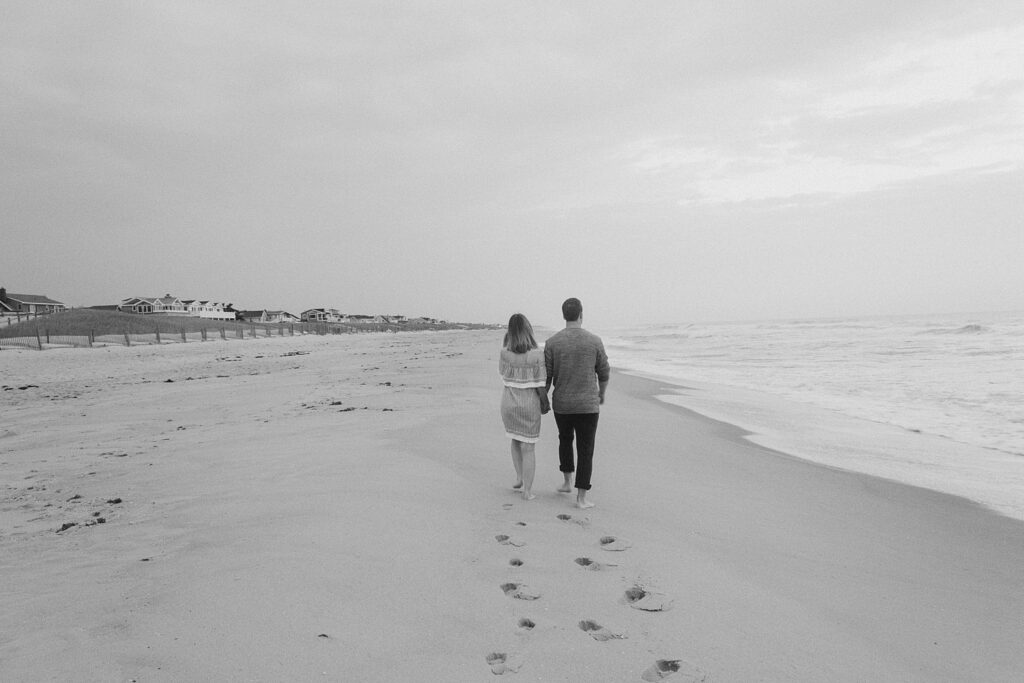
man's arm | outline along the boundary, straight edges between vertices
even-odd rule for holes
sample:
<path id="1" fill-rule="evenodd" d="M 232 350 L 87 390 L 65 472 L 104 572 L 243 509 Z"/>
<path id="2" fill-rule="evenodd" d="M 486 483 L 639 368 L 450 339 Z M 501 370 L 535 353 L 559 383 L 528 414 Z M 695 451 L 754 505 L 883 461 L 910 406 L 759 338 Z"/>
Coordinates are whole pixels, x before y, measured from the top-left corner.
<path id="1" fill-rule="evenodd" d="M 595 366 L 595 372 L 597 376 L 599 389 L 599 404 L 603 404 L 605 399 L 605 393 L 610 375 L 610 367 L 606 353 L 602 342 L 598 341 L 598 351 Z"/>
<path id="2" fill-rule="evenodd" d="M 554 360 L 552 351 L 546 343 L 544 350 L 544 355 L 546 378 L 545 395 L 550 391 L 553 381 Z"/>

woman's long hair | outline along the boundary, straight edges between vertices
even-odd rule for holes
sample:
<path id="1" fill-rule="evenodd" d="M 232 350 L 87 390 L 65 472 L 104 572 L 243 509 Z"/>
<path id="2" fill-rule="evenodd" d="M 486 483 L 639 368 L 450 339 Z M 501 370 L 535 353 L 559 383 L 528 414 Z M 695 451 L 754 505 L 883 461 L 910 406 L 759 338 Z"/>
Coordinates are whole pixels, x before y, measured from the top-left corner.
<path id="1" fill-rule="evenodd" d="M 511 316 L 508 323 L 508 328 L 503 341 L 503 346 L 515 354 L 526 353 L 528 350 L 538 348 L 532 327 L 527 318 L 522 313 L 516 313 Z"/>

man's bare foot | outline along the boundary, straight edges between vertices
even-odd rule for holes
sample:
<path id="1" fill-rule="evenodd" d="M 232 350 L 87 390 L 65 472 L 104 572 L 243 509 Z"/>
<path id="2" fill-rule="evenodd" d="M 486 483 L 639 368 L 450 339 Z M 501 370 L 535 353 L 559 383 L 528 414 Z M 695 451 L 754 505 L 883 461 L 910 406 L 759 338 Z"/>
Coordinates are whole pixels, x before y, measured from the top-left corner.
<path id="1" fill-rule="evenodd" d="M 522 492 L 522 496 L 524 500 L 531 500 L 536 498 L 536 495 L 529 491 L 525 490 L 523 491 Z"/>
<path id="2" fill-rule="evenodd" d="M 522 480 L 518 480 L 513 484 L 512 488 L 515 489 L 521 489 L 523 486 L 523 482 Z"/>
<path id="3" fill-rule="evenodd" d="M 572 489 L 570 485 L 568 484 L 564 484 L 566 485 L 561 486 L 556 490 L 559 492 L 566 493 L 570 493 Z"/>
<path id="4" fill-rule="evenodd" d="M 578 499 L 576 504 L 578 508 L 583 509 L 587 509 L 595 507 L 594 503 L 586 500 L 585 498 Z"/>

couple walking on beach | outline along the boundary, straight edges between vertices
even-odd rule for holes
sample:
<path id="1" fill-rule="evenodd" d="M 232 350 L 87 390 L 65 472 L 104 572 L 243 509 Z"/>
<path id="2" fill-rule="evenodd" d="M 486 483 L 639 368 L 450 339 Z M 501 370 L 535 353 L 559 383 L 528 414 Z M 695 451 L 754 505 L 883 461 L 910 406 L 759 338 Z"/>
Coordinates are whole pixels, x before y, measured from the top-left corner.
<path id="1" fill-rule="evenodd" d="M 514 488 L 521 489 L 524 500 L 533 499 L 532 487 L 536 468 L 535 445 L 539 439 L 542 415 L 553 409 L 559 436 L 559 467 L 565 481 L 558 491 L 568 493 L 572 491 L 572 475 L 576 472 L 577 507 L 592 508 L 594 503 L 586 499 L 591 486 L 592 463 L 600 406 L 604 401 L 609 374 L 608 359 L 600 337 L 582 328 L 582 305 L 579 299 L 569 298 L 561 305 L 566 327 L 548 339 L 542 352 L 538 347 L 531 324 L 524 315 L 517 313 L 511 316 L 499 360 L 499 369 L 504 385 L 501 407 L 501 414 L 507 437 L 511 438 L 511 454 L 517 477 Z M 553 386 L 554 390 L 549 403 L 548 394 Z"/>

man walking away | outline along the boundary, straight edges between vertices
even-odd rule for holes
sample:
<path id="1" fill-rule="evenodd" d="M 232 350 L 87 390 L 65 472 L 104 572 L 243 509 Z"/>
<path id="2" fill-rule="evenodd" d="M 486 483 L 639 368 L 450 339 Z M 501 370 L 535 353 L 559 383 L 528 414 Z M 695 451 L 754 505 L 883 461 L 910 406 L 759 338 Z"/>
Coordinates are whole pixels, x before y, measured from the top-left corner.
<path id="1" fill-rule="evenodd" d="M 568 493 L 572 490 L 571 475 L 576 470 L 577 506 L 582 509 L 593 507 L 594 503 L 587 500 L 587 493 L 591 488 L 592 462 L 600 405 L 604 403 L 605 392 L 609 377 L 609 363 L 602 341 L 598 336 L 582 328 L 582 305 L 579 299 L 569 298 L 562 305 L 563 316 L 567 326 L 546 341 L 544 351 L 548 390 L 553 386 L 552 406 L 559 434 L 559 452 L 560 470 L 564 476 L 564 485 L 557 490 Z M 576 466 L 574 462 L 573 445 L 576 441 Z"/>

